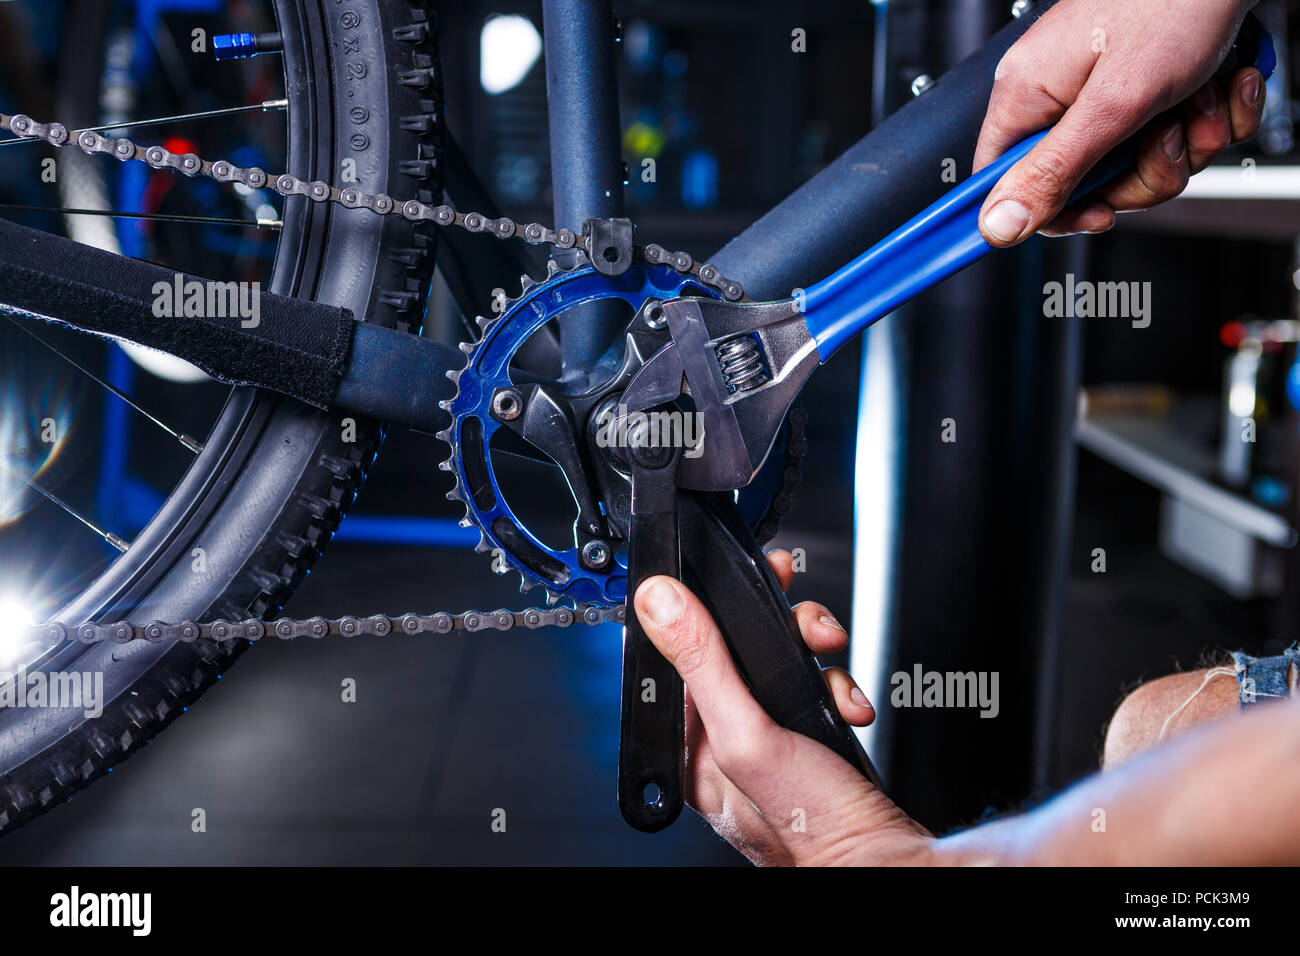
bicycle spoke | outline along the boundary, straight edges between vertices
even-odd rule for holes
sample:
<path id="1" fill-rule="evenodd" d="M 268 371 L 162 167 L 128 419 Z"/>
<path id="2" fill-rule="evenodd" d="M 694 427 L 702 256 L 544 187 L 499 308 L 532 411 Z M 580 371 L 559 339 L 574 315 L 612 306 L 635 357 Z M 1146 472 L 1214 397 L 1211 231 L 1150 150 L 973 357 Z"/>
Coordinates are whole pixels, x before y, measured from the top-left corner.
<path id="1" fill-rule="evenodd" d="M 59 507 L 119 551 L 125 553 L 131 545 L 118 535 L 101 528 L 62 499 L 39 484 L 11 468 L 0 460 L 0 468 L 17 478 L 29 487 Z"/>
<path id="2" fill-rule="evenodd" d="M 100 378 L 32 330 L 25 326 L 12 316 L 6 316 L 12 324 L 101 386 L 116 396 L 140 414 L 177 440 L 181 444 L 196 455 L 204 449 L 202 443 L 184 433 L 177 431 L 136 403 L 121 390 Z"/>
<path id="3" fill-rule="evenodd" d="M 109 210 L 79 209 L 71 209 L 54 206 L 46 206 L 0 203 L 0 209 L 23 211 L 56 213 L 66 215 L 78 215 L 202 224 L 226 225 L 247 228 L 278 230 L 284 225 L 281 220 L 259 219 L 255 221 L 225 218 L 126 212 Z"/>
<path id="4" fill-rule="evenodd" d="M 265 112 L 278 109 L 287 109 L 288 99 L 279 99 L 246 106 L 227 108 L 134 121 L 124 122 L 75 130 L 70 132 L 70 137 L 74 138 L 82 132 L 102 132 L 135 127 L 150 127 L 198 119 L 217 118 L 259 111 Z M 0 146 L 5 146 L 22 143 L 41 142 L 37 137 L 18 137 L 0 140 Z"/>

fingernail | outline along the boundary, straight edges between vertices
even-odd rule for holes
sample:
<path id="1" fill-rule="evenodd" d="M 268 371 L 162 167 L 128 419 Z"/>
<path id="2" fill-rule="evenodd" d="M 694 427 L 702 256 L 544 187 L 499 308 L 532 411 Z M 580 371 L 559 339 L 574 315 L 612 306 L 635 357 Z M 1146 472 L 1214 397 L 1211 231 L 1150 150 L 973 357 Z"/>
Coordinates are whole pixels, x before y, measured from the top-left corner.
<path id="1" fill-rule="evenodd" d="M 853 702 L 863 707 L 871 707 L 869 700 L 860 688 L 854 686 L 850 693 L 850 697 Z"/>
<path id="2" fill-rule="evenodd" d="M 1218 98 L 1216 84 L 1211 82 L 1198 90 L 1194 97 L 1194 105 L 1203 115 L 1215 115 L 1218 110 Z"/>
<path id="3" fill-rule="evenodd" d="M 992 207 L 985 215 L 983 222 L 986 231 L 999 241 L 1010 242 L 1017 240 L 1025 230 L 1030 220 L 1030 214 L 1027 208 L 1016 200 L 1003 200 Z"/>
<path id="4" fill-rule="evenodd" d="M 833 617 L 828 614 L 820 616 L 819 621 L 824 624 L 844 632 L 842 625 Z"/>
<path id="5" fill-rule="evenodd" d="M 662 627 L 673 623 L 681 614 L 684 608 L 683 601 L 673 586 L 665 582 L 653 582 L 648 588 L 642 599 L 643 606 L 653 623 Z"/>
<path id="6" fill-rule="evenodd" d="M 1261 87 L 1261 75 L 1257 73 L 1252 73 L 1241 85 L 1242 98 L 1247 105 L 1254 106 L 1258 100 Z"/>
<path id="7" fill-rule="evenodd" d="M 1181 161 L 1184 151 L 1184 137 L 1181 122 L 1174 124 L 1162 139 L 1162 146 L 1169 159 L 1173 162 Z"/>

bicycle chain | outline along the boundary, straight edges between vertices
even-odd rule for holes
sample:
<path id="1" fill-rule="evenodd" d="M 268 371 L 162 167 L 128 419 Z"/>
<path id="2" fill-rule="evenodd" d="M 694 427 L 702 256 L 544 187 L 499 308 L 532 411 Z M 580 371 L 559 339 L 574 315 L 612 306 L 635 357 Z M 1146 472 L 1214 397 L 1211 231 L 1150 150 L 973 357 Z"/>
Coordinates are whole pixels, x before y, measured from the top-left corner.
<path id="1" fill-rule="evenodd" d="M 177 171 L 191 178 L 200 175 L 221 183 L 239 183 L 253 189 L 272 188 L 283 197 L 303 196 L 316 203 L 333 202 L 350 209 L 365 208 L 379 215 L 399 215 L 412 222 L 430 221 L 444 227 L 457 227 L 472 233 L 489 233 L 503 239 L 518 238 L 532 245 L 551 245 L 563 251 L 578 248 L 586 241 L 568 228 L 556 230 L 539 223 L 520 224 L 507 217 L 491 218 L 476 212 L 460 213 L 448 205 L 433 206 L 414 200 L 399 203 L 386 194 L 367 194 L 353 187 L 340 189 L 322 181 L 307 182 L 287 174 L 271 176 L 259 167 L 241 168 L 225 160 L 207 161 L 193 153 L 175 154 L 160 146 L 141 146 L 126 137 L 106 137 L 93 130 L 81 130 L 74 139 L 67 127 L 59 123 L 42 124 L 23 114 L 7 115 L 0 112 L 0 128 L 20 138 L 43 141 L 58 148 L 73 144 L 89 155 L 106 154 L 123 162 L 140 161 L 155 169 Z M 683 251 L 671 252 L 656 244 L 649 244 L 636 250 L 651 264 L 669 266 L 682 275 L 691 275 L 705 285 L 715 288 L 729 301 L 744 300 L 743 286 L 737 281 L 725 278 L 713 264 L 698 264 L 690 254 Z"/>
<path id="2" fill-rule="evenodd" d="M 489 233 L 501 239 L 518 238 L 532 245 L 550 245 L 560 250 L 584 249 L 591 258 L 590 242 L 566 227 L 556 230 L 537 222 L 522 224 L 506 217 L 491 218 L 477 212 L 462 213 L 445 204 L 433 206 L 414 200 L 399 203 L 386 194 L 367 194 L 353 187 L 340 189 L 322 181 L 308 182 L 286 174 L 272 176 L 258 167 L 239 167 L 223 159 L 208 161 L 193 153 L 175 154 L 160 146 L 142 146 L 125 137 L 106 137 L 91 129 L 72 133 L 63 123 L 41 123 L 24 114 L 0 114 L 0 129 L 22 139 L 39 140 L 59 149 L 73 144 L 89 155 L 106 154 L 123 162 L 138 161 L 158 170 L 172 170 L 191 178 L 202 175 L 219 183 L 238 183 L 253 189 L 272 188 L 283 197 L 302 196 L 316 203 L 333 202 L 350 209 L 365 208 L 378 215 L 399 215 L 412 222 L 426 221 L 475 233 Z M 625 605 L 609 607 L 545 608 L 390 616 L 261 620 L 132 624 L 122 621 L 103 625 L 88 623 L 72 627 L 58 622 L 30 626 L 29 639 L 50 642 L 70 640 L 85 644 L 142 640 L 154 643 L 173 640 L 189 643 L 200 639 L 256 641 L 270 633 L 282 639 L 328 636 L 383 636 L 397 631 L 407 634 L 467 632 L 581 624 L 594 625 L 625 620 Z M 635 252 L 651 264 L 666 266 L 717 290 L 728 301 L 746 301 L 742 283 L 727 278 L 711 263 L 700 264 L 685 251 L 670 251 L 654 243 L 636 247 Z M 789 459 L 781 492 L 773 501 L 759 534 L 790 509 L 794 487 L 801 479 L 805 411 L 790 414 Z"/>
<path id="3" fill-rule="evenodd" d="M 576 623 L 593 626 L 605 623 L 624 623 L 625 605 L 604 608 L 587 606 L 576 609 L 561 607 L 547 609 L 531 608 L 523 610 L 467 611 L 457 614 L 442 612 L 431 614 L 375 615 L 364 617 L 346 616 L 334 619 L 324 618 L 228 621 L 131 624 L 127 622 L 116 622 L 104 625 L 89 623 L 70 628 L 58 622 L 29 626 L 28 640 L 51 643 L 70 641 L 85 644 L 112 642 L 123 644 L 138 640 L 156 644 L 168 641 L 191 643 L 204 638 L 220 641 L 239 640 L 256 641 L 268 636 L 289 640 L 304 637 L 318 639 L 333 635 L 346 637 L 431 634 L 446 635 L 456 631 L 475 632 L 489 630 L 507 631 L 515 628 L 568 627 Z"/>

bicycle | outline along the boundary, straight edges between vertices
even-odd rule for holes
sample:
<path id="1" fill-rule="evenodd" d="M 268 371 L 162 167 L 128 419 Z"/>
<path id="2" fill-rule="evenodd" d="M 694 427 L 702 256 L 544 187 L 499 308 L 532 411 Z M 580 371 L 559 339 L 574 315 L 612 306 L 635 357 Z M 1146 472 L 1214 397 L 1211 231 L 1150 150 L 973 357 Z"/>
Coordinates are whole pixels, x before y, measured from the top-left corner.
<path id="1" fill-rule="evenodd" d="M 65 715 L 0 713 L 0 832 L 23 822 L 103 773 L 162 728 L 251 642 L 267 637 L 376 636 L 622 622 L 626 628 L 620 808 L 633 825 L 652 832 L 670 824 L 681 810 L 681 683 L 621 606 L 637 581 L 654 572 L 685 575 L 715 610 L 754 694 L 782 724 L 815 736 L 874 778 L 871 763 L 837 714 L 758 547 L 790 504 L 806 417 L 794 404 L 805 378 L 844 342 L 912 296 L 987 252 L 973 219 L 993 182 L 1038 141 L 1033 137 L 952 192 L 881 162 L 871 183 L 849 182 L 845 172 L 910 142 L 918 163 L 970 152 L 998 58 L 1051 4 L 1023 13 L 985 46 L 708 263 L 640 240 L 621 212 L 609 5 L 550 0 L 545 4 L 552 127 L 562 129 L 555 226 L 517 223 L 491 208 L 464 211 L 442 202 L 441 175 L 464 161 L 441 129 L 434 20 L 406 0 L 357 0 L 342 11 L 304 0 L 276 0 L 277 35 L 234 37 L 233 47 L 283 46 L 290 127 L 288 166 L 309 175 L 284 175 L 2 113 L 0 127 L 22 137 L 253 189 L 273 188 L 286 198 L 281 250 L 259 315 L 147 315 L 170 270 L 81 250 L 59 239 L 0 224 L 5 307 L 169 351 L 238 387 L 187 476 L 155 519 L 99 581 L 32 635 L 46 642 L 42 668 L 103 672 L 114 701 L 94 724 Z M 494 552 L 527 589 L 541 585 L 551 603 L 527 610 L 269 621 L 323 548 L 358 488 L 382 438 L 377 420 L 434 432 L 453 448 L 445 463 L 483 552 Z M 477 233 L 554 249 L 544 279 L 522 275 L 517 296 L 497 289 L 479 338 L 458 348 L 415 337 L 440 229 L 443 239 Z M 571 543 L 550 547 L 518 520 L 501 494 L 491 453 L 497 438 L 505 449 L 560 466 L 578 509 Z M 601 444 L 594 423 L 619 422 L 627 436 L 668 405 L 705 422 L 703 452 L 641 438 Z M 1267 74 L 1267 34 L 1244 32 L 1230 63 L 1257 62 Z M 517 251 L 502 242 L 470 274 L 495 276 L 518 263 Z M 837 206 L 857 227 L 825 237 L 809 225 Z M 1123 149 L 1099 166 L 1081 194 L 1129 166 Z M 344 153 L 375 192 L 333 180 Z M 196 590 L 187 564 L 195 547 L 215 572 Z M 361 438 L 344 440 L 338 409 L 362 417 Z M 853 259 L 867 235 L 888 237 Z M 176 272 L 176 299 L 195 281 Z M 569 62 L 584 63 L 584 78 L 565 74 Z M 903 214 L 934 203 L 896 230 Z M 934 131 L 916 146 L 916 129 Z"/>

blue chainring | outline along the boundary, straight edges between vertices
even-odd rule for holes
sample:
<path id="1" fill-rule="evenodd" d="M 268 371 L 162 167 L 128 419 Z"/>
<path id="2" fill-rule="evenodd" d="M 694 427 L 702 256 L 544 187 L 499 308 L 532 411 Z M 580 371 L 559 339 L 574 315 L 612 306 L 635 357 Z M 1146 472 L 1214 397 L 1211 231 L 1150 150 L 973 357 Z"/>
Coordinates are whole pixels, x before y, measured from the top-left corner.
<path id="1" fill-rule="evenodd" d="M 587 265 L 566 272 L 561 270 L 540 283 L 525 289 L 519 298 L 509 302 L 500 317 L 485 324 L 482 338 L 470 349 L 466 368 L 456 375 L 458 394 L 444 405 L 453 418 L 449 430 L 439 434 L 453 446 L 453 455 L 443 467 L 454 474 L 457 484 L 448 497 L 466 505 L 466 517 L 461 524 L 477 527 L 482 536 L 476 550 L 486 552 L 500 549 L 505 565 L 495 564 L 499 571 L 513 570 L 521 574 L 524 590 L 540 583 L 554 599 L 569 599 L 580 605 L 612 606 L 625 602 L 628 572 L 623 548 L 616 551 L 607 570 L 596 572 L 581 565 L 576 545 L 560 551 L 544 543 L 520 522 L 501 492 L 492 463 L 491 440 L 501 425 L 490 412 L 495 391 L 512 385 L 509 365 L 528 338 L 563 312 L 590 301 L 620 298 L 637 313 L 649 299 L 665 300 L 685 295 L 714 295 L 708 288 L 668 267 L 635 262 L 619 277 L 606 277 Z M 764 485 L 761 472 L 751 496 L 770 502 L 773 492 Z"/>

